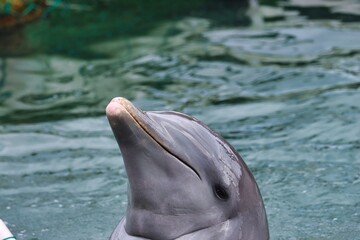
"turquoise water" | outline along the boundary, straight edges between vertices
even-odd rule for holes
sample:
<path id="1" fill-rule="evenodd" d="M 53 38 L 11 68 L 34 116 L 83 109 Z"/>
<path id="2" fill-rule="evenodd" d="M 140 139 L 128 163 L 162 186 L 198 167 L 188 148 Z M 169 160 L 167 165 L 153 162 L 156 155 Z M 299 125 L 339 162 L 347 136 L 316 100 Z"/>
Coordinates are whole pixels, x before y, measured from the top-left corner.
<path id="1" fill-rule="evenodd" d="M 112 56 L 102 60 L 79 60 L 53 55 L 42 54 L 25 57 L 4 57 L 0 61 L 0 216 L 20 239 L 107 239 L 126 209 L 126 175 L 120 154 L 104 113 L 105 105 L 115 96 L 125 96 L 145 110 L 175 110 L 194 115 L 227 138 L 242 155 L 256 177 L 264 199 L 268 215 L 271 239 L 360 239 L 360 45 L 360 29 L 358 23 L 345 23 L 334 21 L 310 21 L 301 17 L 284 21 L 266 23 L 262 28 L 240 27 L 215 28 L 209 20 L 192 18 L 162 24 L 145 36 L 114 40 L 92 45 L 91 51 Z"/>

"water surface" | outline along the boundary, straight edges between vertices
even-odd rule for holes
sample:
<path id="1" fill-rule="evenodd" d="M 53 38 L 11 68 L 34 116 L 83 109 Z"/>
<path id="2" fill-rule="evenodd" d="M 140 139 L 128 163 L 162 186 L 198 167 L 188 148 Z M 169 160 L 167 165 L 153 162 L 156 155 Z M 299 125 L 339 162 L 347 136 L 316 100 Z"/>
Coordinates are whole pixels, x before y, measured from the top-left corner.
<path id="1" fill-rule="evenodd" d="M 53 55 L 34 55 L 27 57 L 9 57 L 0 59 L 0 217 L 6 220 L 19 239 L 106 239 L 124 213 L 126 206 L 126 175 L 120 154 L 104 113 L 105 107 L 112 97 L 123 96 L 133 100 L 135 104 L 146 110 L 175 110 L 194 115 L 227 138 L 242 155 L 256 177 L 266 205 L 272 239 L 359 239 L 360 233 L 360 59 L 360 29 L 357 24 L 322 21 L 310 21 L 300 18 L 295 27 L 292 21 L 267 23 L 260 29 L 237 27 L 216 28 L 206 19 L 185 18 L 179 21 L 162 24 L 145 36 L 103 42 L 91 46 L 92 51 L 113 56 L 102 60 L 79 60 Z"/>

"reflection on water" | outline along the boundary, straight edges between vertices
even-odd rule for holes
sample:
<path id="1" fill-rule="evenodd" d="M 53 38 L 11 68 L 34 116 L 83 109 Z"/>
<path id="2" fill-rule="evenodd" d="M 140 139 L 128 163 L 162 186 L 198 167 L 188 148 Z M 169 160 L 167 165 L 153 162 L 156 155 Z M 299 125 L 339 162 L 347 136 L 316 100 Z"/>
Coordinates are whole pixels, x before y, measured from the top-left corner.
<path id="1" fill-rule="evenodd" d="M 70 239 L 73 235 L 80 239 L 86 239 L 87 234 L 91 235 L 90 239 L 102 239 L 110 233 L 113 227 L 112 221 L 121 215 L 126 204 L 126 200 L 123 196 L 126 192 L 126 182 L 124 169 L 118 170 L 123 166 L 118 155 L 118 150 L 104 116 L 95 118 L 84 118 L 76 120 L 33 124 L 11 125 L 3 125 L 0 130 L 0 150 L 1 154 L 0 169 L 0 202 L 1 216 L 7 220 L 14 229 L 19 239 L 29 239 L 33 237 L 41 239 Z"/>
<path id="2" fill-rule="evenodd" d="M 295 26 L 286 22 L 265 25 L 264 29 L 236 28 L 216 29 L 205 19 L 188 18 L 181 21 L 161 25 L 148 35 L 131 39 L 99 43 L 91 47 L 92 51 L 112 56 L 111 59 L 92 61 L 76 60 L 63 57 L 42 55 L 25 58 L 2 58 L 0 62 L 0 216 L 7 221 L 19 239 L 104 239 L 110 234 L 126 207 L 126 176 L 118 149 L 104 115 L 104 107 L 113 96 L 126 96 L 145 109 L 157 110 L 172 109 L 194 115 L 218 131 L 239 150 L 256 176 L 266 204 L 272 239 L 356 239 L 360 234 L 360 122 L 360 89 L 360 29 L 354 24 L 299 21 Z"/>

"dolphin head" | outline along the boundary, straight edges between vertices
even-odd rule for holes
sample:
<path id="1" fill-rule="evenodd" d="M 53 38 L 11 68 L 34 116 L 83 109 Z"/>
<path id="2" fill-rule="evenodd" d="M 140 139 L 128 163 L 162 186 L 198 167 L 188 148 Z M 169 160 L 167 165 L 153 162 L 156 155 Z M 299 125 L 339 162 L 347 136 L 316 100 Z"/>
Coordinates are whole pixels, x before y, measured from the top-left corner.
<path id="1" fill-rule="evenodd" d="M 267 233 L 267 225 L 266 216 L 261 196 L 254 178 L 238 153 L 223 138 L 196 119 L 187 115 L 170 111 L 141 111 L 125 98 L 114 98 L 107 107 L 106 112 L 110 124 L 123 156 L 125 166 L 129 181 L 128 198 L 128 204 L 125 229 L 128 235 L 152 239 L 174 239 L 236 219 L 238 223 L 238 234 L 246 237 L 246 232 L 256 232 L 260 225 Z"/>

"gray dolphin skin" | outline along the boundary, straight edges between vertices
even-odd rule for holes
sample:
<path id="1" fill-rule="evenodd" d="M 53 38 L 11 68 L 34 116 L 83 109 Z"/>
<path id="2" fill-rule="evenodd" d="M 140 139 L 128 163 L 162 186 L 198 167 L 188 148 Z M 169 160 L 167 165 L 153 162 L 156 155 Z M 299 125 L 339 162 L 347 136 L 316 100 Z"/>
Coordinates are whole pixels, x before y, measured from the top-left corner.
<path id="1" fill-rule="evenodd" d="M 110 124 L 123 156 L 125 166 L 128 177 L 128 204 L 126 213 L 110 237 L 111 240 L 138 240 L 142 239 L 163 240 L 269 240 L 269 234 L 265 208 L 257 185 L 253 176 L 240 156 L 228 142 L 197 119 L 184 114 L 170 111 L 142 111 L 136 107 L 128 100 L 119 97 L 113 99 L 106 108 L 106 113 Z"/>

